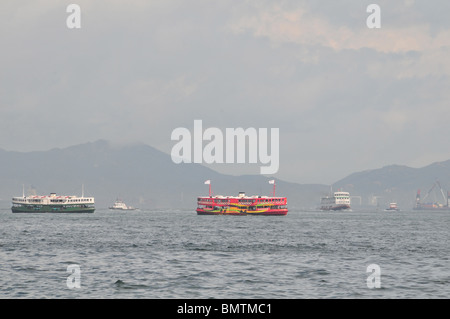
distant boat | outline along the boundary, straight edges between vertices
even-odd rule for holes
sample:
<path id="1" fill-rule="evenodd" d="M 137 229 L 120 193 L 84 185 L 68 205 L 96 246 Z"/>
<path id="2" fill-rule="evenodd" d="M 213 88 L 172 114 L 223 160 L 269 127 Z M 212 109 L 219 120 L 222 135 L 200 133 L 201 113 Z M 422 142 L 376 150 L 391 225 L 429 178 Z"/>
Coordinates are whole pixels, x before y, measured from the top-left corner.
<path id="1" fill-rule="evenodd" d="M 114 206 L 109 207 L 109 209 L 114 210 L 136 210 L 136 208 L 132 206 L 127 206 L 122 200 L 118 199 L 117 199 L 113 205 Z"/>
<path id="2" fill-rule="evenodd" d="M 350 203 L 350 194 L 347 192 L 337 191 L 339 192 L 334 192 L 333 196 L 329 196 L 323 197 L 321 199 L 321 203 L 320 210 L 327 211 L 349 210 L 351 208 Z"/>
<path id="3" fill-rule="evenodd" d="M 400 211 L 400 210 L 397 205 L 397 203 L 390 203 L 388 208 L 385 209 L 385 211 Z"/>

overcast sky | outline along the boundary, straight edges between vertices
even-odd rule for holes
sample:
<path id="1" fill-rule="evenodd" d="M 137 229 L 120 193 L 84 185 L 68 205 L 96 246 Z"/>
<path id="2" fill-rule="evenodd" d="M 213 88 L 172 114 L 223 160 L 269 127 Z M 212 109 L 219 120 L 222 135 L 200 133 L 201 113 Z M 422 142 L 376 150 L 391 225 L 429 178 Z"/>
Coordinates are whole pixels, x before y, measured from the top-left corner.
<path id="1" fill-rule="evenodd" d="M 280 128 L 280 168 L 275 177 L 293 182 L 330 184 L 354 172 L 394 164 L 420 167 L 438 161 L 450 159 L 450 0 L 363 1 L 359 0 L 307 1 L 234 1 L 163 0 L 159 1 L 1 0 L 0 8 L 0 149 L 20 151 L 44 150 L 104 139 L 118 144 L 143 142 L 169 154 L 175 143 L 170 137 L 174 128 L 185 127 L 191 130 L 195 119 L 203 120 L 203 128 Z M 237 174 L 258 174 L 260 165 L 221 164 L 213 167 L 222 172 Z M 68 29 L 66 6 L 76 2 L 81 8 L 81 29 Z M 381 7 L 381 29 L 368 29 L 366 7 L 373 2 Z"/>

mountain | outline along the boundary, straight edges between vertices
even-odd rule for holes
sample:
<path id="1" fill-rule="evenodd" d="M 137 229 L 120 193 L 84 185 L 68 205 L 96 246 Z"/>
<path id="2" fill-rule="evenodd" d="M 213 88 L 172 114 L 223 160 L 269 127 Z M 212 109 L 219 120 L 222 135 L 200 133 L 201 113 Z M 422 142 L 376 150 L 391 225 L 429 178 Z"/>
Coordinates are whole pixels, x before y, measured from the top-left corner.
<path id="1" fill-rule="evenodd" d="M 414 168 L 398 165 L 392 165 L 377 169 L 354 173 L 334 183 L 334 187 L 341 188 L 351 193 L 354 197 L 352 206 L 357 207 L 360 199 L 355 197 L 360 194 L 363 205 L 380 205 L 383 209 L 391 202 L 397 202 L 401 209 L 408 210 L 414 206 L 416 198 L 417 191 L 420 190 L 421 196 L 421 200 L 432 202 L 446 203 L 447 190 L 450 190 L 450 159 L 449 161 L 437 162 L 421 168 Z"/>
<path id="2" fill-rule="evenodd" d="M 271 195 L 273 186 L 268 183 L 269 178 L 260 175 L 252 176 L 237 176 L 224 175 L 198 164 L 175 164 L 169 155 L 147 145 L 139 144 L 117 147 L 103 140 L 60 149 L 58 148 L 47 151 L 29 152 L 13 152 L 0 150 L 0 197 L 9 206 L 11 197 L 21 195 L 24 184 L 27 193 L 48 194 L 52 192 L 68 195 L 80 195 L 84 184 L 85 195 L 94 196 L 96 200 L 96 207 L 103 208 L 110 206 L 116 198 L 120 198 L 130 205 L 141 208 L 168 208 L 195 209 L 197 196 L 208 194 L 208 186 L 204 184 L 204 180 L 211 180 L 214 194 L 234 195 L 241 191 L 251 194 Z M 290 208 L 317 206 L 319 194 L 329 187 L 324 185 L 302 185 L 277 180 L 277 194 L 288 196 Z"/>

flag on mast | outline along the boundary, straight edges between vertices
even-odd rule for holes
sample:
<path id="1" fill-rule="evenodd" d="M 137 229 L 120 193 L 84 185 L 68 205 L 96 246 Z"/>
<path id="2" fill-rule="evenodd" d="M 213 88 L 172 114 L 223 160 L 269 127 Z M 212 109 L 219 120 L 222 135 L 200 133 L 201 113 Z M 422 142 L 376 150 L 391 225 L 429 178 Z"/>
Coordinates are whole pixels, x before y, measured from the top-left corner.
<path id="1" fill-rule="evenodd" d="M 204 184 L 208 184 L 209 186 L 209 197 L 211 197 L 211 181 L 210 180 L 206 180 L 204 183 Z"/>
<path id="2" fill-rule="evenodd" d="M 276 188 L 275 180 L 271 180 L 270 179 L 269 184 L 273 184 L 273 196 L 275 196 L 275 186 Z"/>

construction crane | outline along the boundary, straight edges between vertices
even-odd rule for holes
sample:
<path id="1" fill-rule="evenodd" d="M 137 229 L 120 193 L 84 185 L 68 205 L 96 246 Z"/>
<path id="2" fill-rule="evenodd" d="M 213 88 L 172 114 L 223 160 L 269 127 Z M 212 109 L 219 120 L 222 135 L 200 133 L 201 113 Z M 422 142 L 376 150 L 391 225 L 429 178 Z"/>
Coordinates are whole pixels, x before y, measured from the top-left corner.
<path id="1" fill-rule="evenodd" d="M 430 205 L 426 204 L 420 204 L 422 203 L 420 202 L 425 203 L 425 201 L 434 189 L 438 186 L 444 200 L 444 207 L 448 208 L 449 204 L 449 202 L 450 192 L 447 192 L 447 197 L 446 197 L 439 181 L 436 181 L 431 188 L 426 194 L 421 201 L 420 196 L 420 188 L 418 191 L 416 197 L 416 208 L 420 208 L 421 206 L 425 207 Z M 434 206 L 435 204 L 438 206 L 443 206 L 441 205 L 436 203 L 432 205 Z M 433 207 L 429 207 L 427 208 L 431 208 Z M 437 197 L 436 200 L 437 202 Z"/>
<path id="2" fill-rule="evenodd" d="M 442 188 L 439 182 L 440 181 L 436 181 L 433 185 L 431 189 L 430 189 L 422 200 L 424 201 L 426 199 L 436 186 L 439 186 L 440 190 L 444 200 L 445 201 L 447 200 L 445 196 Z M 419 196 L 420 194 L 420 189 L 418 194 Z"/>

